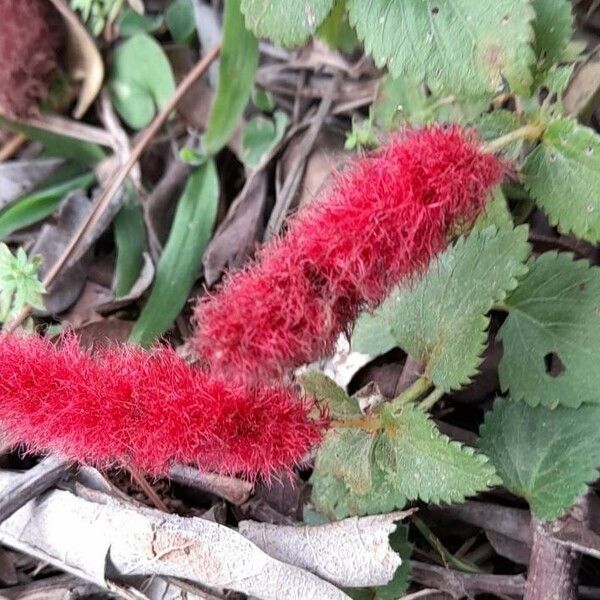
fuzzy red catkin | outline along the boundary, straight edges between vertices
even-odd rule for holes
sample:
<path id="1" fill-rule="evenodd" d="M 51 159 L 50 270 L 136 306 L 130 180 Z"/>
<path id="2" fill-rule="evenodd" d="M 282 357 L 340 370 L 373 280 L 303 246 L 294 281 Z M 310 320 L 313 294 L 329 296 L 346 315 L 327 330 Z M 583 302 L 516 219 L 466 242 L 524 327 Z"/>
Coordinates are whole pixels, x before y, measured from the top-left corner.
<path id="1" fill-rule="evenodd" d="M 9 117 L 27 117 L 37 112 L 37 105 L 40 100 L 46 98 L 51 80 L 59 61 L 59 52 L 64 40 L 64 29 L 62 19 L 49 0 L 0 0 L 0 112 Z"/>
<path id="2" fill-rule="evenodd" d="M 286 235 L 262 247 L 251 267 L 229 276 L 214 296 L 201 299 L 195 309 L 196 329 L 193 342 L 197 352 L 212 368 L 231 376 L 253 380 L 279 378 L 288 370 L 330 354 L 340 333 L 347 330 L 362 309 L 376 307 L 399 281 L 413 276 L 425 267 L 447 244 L 450 228 L 458 223 L 469 222 L 481 211 L 493 186 L 500 182 L 508 166 L 496 157 L 482 152 L 476 133 L 456 126 L 446 128 L 435 126 L 421 130 L 408 130 L 371 156 L 355 160 L 338 176 L 330 190 L 292 218 Z"/>
<path id="3" fill-rule="evenodd" d="M 259 476 L 269 477 L 279 471 L 290 470 L 320 439 L 325 420 L 313 420 L 309 417 L 310 403 L 300 400 L 289 388 L 261 387 L 251 388 L 224 382 L 188 365 L 166 346 L 147 351 L 136 347 L 111 345 L 94 354 L 81 350 L 74 335 L 68 335 L 56 345 L 38 336 L 23 338 L 12 335 L 0 337 L 0 428 L 13 443 L 21 443 L 35 451 L 50 450 L 76 461 L 104 466 L 133 466 L 153 474 L 164 474 L 173 462 L 193 463 L 201 469 L 227 474 L 241 474 L 253 479 Z"/>

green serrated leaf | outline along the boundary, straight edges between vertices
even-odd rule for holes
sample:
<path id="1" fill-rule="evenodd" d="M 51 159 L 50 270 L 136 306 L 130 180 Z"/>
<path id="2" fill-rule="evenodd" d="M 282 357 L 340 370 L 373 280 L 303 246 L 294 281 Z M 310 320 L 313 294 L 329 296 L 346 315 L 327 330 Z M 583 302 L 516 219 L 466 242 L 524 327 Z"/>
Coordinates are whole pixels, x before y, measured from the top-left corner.
<path id="1" fill-rule="evenodd" d="M 203 253 L 210 238 L 216 217 L 219 195 L 219 183 L 214 162 L 209 159 L 191 174 L 178 204 L 169 237 L 157 266 L 155 281 L 149 298 L 130 335 L 130 341 L 148 347 L 169 328 L 183 307 L 198 273 Z"/>
<path id="2" fill-rule="evenodd" d="M 353 351 L 373 356 L 379 356 L 398 346 L 398 342 L 391 332 L 391 328 L 394 317 L 394 303 L 389 300 L 381 305 L 374 314 L 363 313 L 356 322 L 352 333 L 351 346 Z"/>
<path id="3" fill-rule="evenodd" d="M 331 11 L 335 0 L 304 0 L 300 2 L 296 0 L 241 0 L 241 9 L 245 17 L 248 28 L 252 30 L 257 37 L 266 37 L 283 46 L 294 46 L 302 44 L 313 34 Z"/>
<path id="4" fill-rule="evenodd" d="M 600 241 L 600 137 L 591 129 L 578 124 L 575 119 L 561 118 L 550 123 L 543 135 L 541 142 L 529 156 L 522 170 L 526 178 L 525 185 L 538 204 L 548 216 L 551 224 L 558 226 L 559 230 L 565 233 L 572 233 L 578 237 L 594 243 Z"/>
<path id="5" fill-rule="evenodd" d="M 213 155 L 223 148 L 232 135 L 248 103 L 253 86 L 254 76 L 258 63 L 258 41 L 245 27 L 243 17 L 241 13 L 239 0 L 226 0 L 225 5 L 223 27 L 223 47 L 220 55 L 219 74 L 219 81 L 216 94 L 211 108 L 206 131 L 202 138 L 202 149 L 208 155 Z"/>
<path id="6" fill-rule="evenodd" d="M 29 260 L 23 248 L 19 247 L 14 256 L 6 244 L 0 243 L 0 323 L 5 322 L 17 314 L 27 305 L 35 308 L 44 309 L 42 297 L 46 290 L 38 278 L 38 273 L 41 261 L 37 258 Z"/>
<path id="7" fill-rule="evenodd" d="M 481 361 L 481 357 L 487 337 L 485 331 L 490 320 L 485 316 L 495 302 L 502 300 L 508 291 L 516 287 L 518 278 L 526 272 L 525 261 L 529 252 L 526 227 L 496 229 L 492 227 L 481 231 L 475 231 L 467 238 L 462 238 L 433 261 L 424 276 L 413 285 L 398 287 L 372 317 L 366 319 L 368 325 L 357 324 L 358 336 L 352 339 L 354 349 L 376 355 L 377 321 L 384 350 L 389 349 L 390 337 L 409 354 L 425 363 L 427 377 L 441 390 L 450 391 L 468 383 Z"/>
<path id="8" fill-rule="evenodd" d="M 504 89 L 504 79 L 517 93 L 527 93 L 532 80 L 530 68 L 535 59 L 530 44 L 534 38 L 530 22 L 535 15 L 528 0 L 499 0 L 495 2 L 475 2 L 471 0 L 430 0 L 408 1 L 386 0 L 348 0 L 350 21 L 378 66 L 387 65 L 392 77 L 406 77 L 412 80 L 425 81 L 433 91 L 457 92 L 476 96 Z"/>
<path id="9" fill-rule="evenodd" d="M 600 268 L 590 266 L 586 261 L 573 261 L 572 255 L 547 252 L 531 263 L 529 272 L 517 288 L 505 301 L 509 314 L 498 334 L 505 350 L 499 366 L 499 373 L 502 390 L 510 389 L 513 400 L 524 400 L 532 406 L 540 404 L 551 407 L 561 405 L 576 407 L 583 403 L 600 404 L 600 373 L 597 366 L 600 349 Z"/>
<path id="10" fill-rule="evenodd" d="M 582 495 L 587 491 L 587 485 L 598 479 L 598 469 L 600 465 L 600 406 L 585 406 L 575 410 L 563 407 L 552 410 L 541 407 L 534 408 L 524 404 L 500 399 L 495 402 L 494 410 L 487 415 L 481 430 L 481 448 L 494 464 L 505 486 L 513 493 L 526 499 L 536 517 L 547 520 L 556 519 Z"/>
<path id="11" fill-rule="evenodd" d="M 111 65 L 111 72 L 108 86 L 115 109 L 128 125 L 134 129 L 141 129 L 148 125 L 158 109 L 162 108 L 171 98 L 175 90 L 175 81 L 169 62 L 160 45 L 148 34 L 140 33 L 130 38 L 119 46 L 114 53 Z"/>
<path id="12" fill-rule="evenodd" d="M 306 393 L 313 396 L 321 403 L 327 406 L 332 417 L 336 419 L 343 419 L 361 416 L 361 412 L 357 402 L 347 394 L 345 390 L 336 384 L 333 380 L 323 373 L 316 371 L 310 371 L 299 376 L 298 381 L 301 386 Z"/>
<path id="13" fill-rule="evenodd" d="M 532 5 L 535 11 L 535 18 L 532 24 L 535 35 L 535 42 L 534 46 L 536 54 L 544 63 L 552 63 L 563 60 L 573 33 L 573 27 L 572 4 L 570 0 L 532 0 Z"/>
<path id="14" fill-rule="evenodd" d="M 513 219 L 504 194 L 501 188 L 497 187 L 493 192 L 493 197 L 486 205 L 484 212 L 479 216 L 474 225 L 472 231 L 480 231 L 493 226 L 499 229 L 514 227 Z"/>
<path id="15" fill-rule="evenodd" d="M 312 480 L 314 485 L 313 498 L 318 509 L 328 514 L 372 514 L 403 507 L 406 501 L 418 499 L 433 503 L 461 501 L 497 482 L 494 472 L 486 457 L 442 435 L 424 411 L 409 402 L 399 407 L 392 404 L 386 404 L 379 411 L 382 426 L 378 431 L 340 428 L 330 430 L 319 451 Z"/>
<path id="16" fill-rule="evenodd" d="M 255 166 L 259 164 L 264 155 L 270 151 L 284 136 L 289 120 L 288 115 L 282 111 L 276 111 L 271 119 L 261 116 L 257 116 L 250 120 L 246 126 L 242 138 L 243 160 L 246 165 Z"/>
<path id="17" fill-rule="evenodd" d="M 375 122 L 381 127 L 387 130 L 395 129 L 408 124 L 417 126 L 433 122 L 467 122 L 480 115 L 489 103 L 490 97 L 480 99 L 466 98 L 458 98 L 453 95 L 440 96 L 426 91 L 422 83 L 404 77 L 393 78 L 388 75 L 382 79 L 377 88 L 377 96 L 373 105 L 373 113 Z"/>

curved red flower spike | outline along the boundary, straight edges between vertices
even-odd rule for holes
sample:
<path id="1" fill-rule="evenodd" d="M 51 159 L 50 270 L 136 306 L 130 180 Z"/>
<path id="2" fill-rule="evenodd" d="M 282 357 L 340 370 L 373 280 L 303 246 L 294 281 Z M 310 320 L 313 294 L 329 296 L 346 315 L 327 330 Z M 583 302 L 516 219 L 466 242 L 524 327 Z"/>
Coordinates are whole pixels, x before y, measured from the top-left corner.
<path id="1" fill-rule="evenodd" d="M 64 29 L 62 19 L 49 0 L 0 0 L 0 113 L 10 117 L 26 117 L 37 112 L 37 105 L 39 101 L 46 98 L 52 78 L 59 61 L 59 52 L 64 40 Z"/>
<path id="2" fill-rule="evenodd" d="M 253 479 L 259 476 L 268 478 L 277 472 L 292 469 L 319 440 L 326 421 L 310 419 L 311 404 L 298 398 L 291 389 L 271 387 L 250 388 L 220 380 L 188 365 L 170 349 L 163 346 L 147 352 L 137 347 L 112 345 L 94 354 L 81 350 L 74 335 L 69 335 L 56 345 L 38 336 L 22 338 L 13 335 L 0 337 L 0 427 L 13 443 L 22 443 L 32 450 L 51 450 L 73 460 L 105 466 L 134 466 L 146 472 L 163 475 L 173 462 L 193 463 L 201 469 L 228 474 L 241 474 Z"/>
<path id="3" fill-rule="evenodd" d="M 332 352 L 337 337 L 350 326 L 361 310 L 375 308 L 398 282 L 419 272 L 447 245 L 449 231 L 456 223 L 470 222 L 483 208 L 491 188 L 499 182 L 508 168 L 498 157 L 480 152 L 479 141 L 473 132 L 454 126 L 447 128 L 436 126 L 422 130 L 408 130 L 373 155 L 353 161 L 335 181 L 330 191 L 297 214 L 290 222 L 287 235 L 264 246 L 253 265 L 228 278 L 214 296 L 199 300 L 195 310 L 196 329 L 193 342 L 198 353 L 211 367 L 232 377 L 239 376 L 251 380 L 265 380 L 281 377 L 287 370 L 318 359 Z"/>

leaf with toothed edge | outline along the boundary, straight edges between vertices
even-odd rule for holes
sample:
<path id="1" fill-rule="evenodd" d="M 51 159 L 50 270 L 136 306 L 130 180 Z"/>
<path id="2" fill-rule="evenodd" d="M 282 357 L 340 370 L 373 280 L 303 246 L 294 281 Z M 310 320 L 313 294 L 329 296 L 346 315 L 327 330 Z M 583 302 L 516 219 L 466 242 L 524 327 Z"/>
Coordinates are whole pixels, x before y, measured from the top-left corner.
<path id="1" fill-rule="evenodd" d="M 526 187 L 540 208 L 548 215 L 550 223 L 557 226 L 561 232 L 569 233 L 593 243 L 600 241 L 600 137 L 591 129 L 578 124 L 575 119 L 561 118 L 550 123 L 545 130 L 540 143 L 528 157 L 522 169 Z"/>
<path id="2" fill-rule="evenodd" d="M 589 484 L 597 479 L 600 465 L 600 406 L 584 406 L 575 410 L 563 407 L 552 410 L 542 407 L 534 408 L 522 403 L 499 399 L 487 416 L 481 430 L 481 448 L 491 460 L 507 489 L 528 501 L 534 514 L 539 518 L 549 520 L 556 519 L 582 495 L 586 493 Z"/>
<path id="3" fill-rule="evenodd" d="M 515 288 L 518 280 L 527 270 L 524 264 L 528 254 L 527 227 L 503 227 L 499 229 L 492 226 L 472 233 L 468 238 L 461 238 L 438 257 L 420 279 L 411 285 L 404 285 L 397 288 L 377 311 L 361 323 L 362 316 L 352 337 L 353 349 L 362 352 L 373 353 L 377 346 L 376 326 L 378 319 L 384 349 L 389 349 L 389 335 L 406 353 L 426 363 L 425 373 L 437 387 L 445 391 L 456 389 L 469 382 L 479 365 L 487 337 L 485 331 L 490 320 L 486 315 L 494 303 L 504 299 L 507 292 Z"/>
<path id="4" fill-rule="evenodd" d="M 598 369 L 598 357 L 600 353 L 600 268 L 592 267 L 584 260 L 574 261 L 572 254 L 549 252 L 530 262 L 530 271 L 504 303 L 509 313 L 499 332 L 504 351 L 499 366 L 500 385 L 503 390 L 510 390 L 513 400 L 524 400 L 532 406 L 540 404 L 550 407 L 560 405 L 577 407 L 584 403 L 600 404 L 600 373 Z"/>
<path id="5" fill-rule="evenodd" d="M 495 471 L 485 456 L 442 435 L 426 413 L 414 404 L 409 403 L 399 407 L 392 404 L 384 404 L 377 412 L 380 424 L 379 430 L 338 427 L 329 431 L 319 451 L 312 479 L 313 487 L 313 499 L 318 509 L 337 518 L 354 514 L 375 514 L 403 507 L 407 500 L 420 499 L 431 504 L 458 502 L 498 482 Z"/>
<path id="6" fill-rule="evenodd" d="M 332 10 L 335 0 L 241 0 L 241 9 L 245 17 L 247 27 L 258 37 L 266 37 L 283 46 L 293 46 L 302 44 L 314 33 Z"/>
<path id="7" fill-rule="evenodd" d="M 534 38 L 531 22 L 535 15 L 529 0 L 497 0 L 493 2 L 466 0 L 347 0 L 350 20 L 367 50 L 373 57 L 378 66 L 386 65 L 393 77 L 405 77 L 426 82 L 433 91 L 444 89 L 446 93 L 452 92 L 480 96 L 503 89 L 505 79 L 517 93 L 527 93 L 532 81 L 530 68 L 535 58 L 531 45 Z"/>

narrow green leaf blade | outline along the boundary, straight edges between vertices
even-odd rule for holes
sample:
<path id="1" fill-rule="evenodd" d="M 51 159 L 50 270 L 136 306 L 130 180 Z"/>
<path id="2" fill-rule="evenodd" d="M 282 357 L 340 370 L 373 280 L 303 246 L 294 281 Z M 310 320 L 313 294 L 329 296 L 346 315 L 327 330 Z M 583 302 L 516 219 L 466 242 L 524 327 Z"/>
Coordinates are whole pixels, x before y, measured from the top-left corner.
<path id="1" fill-rule="evenodd" d="M 257 37 L 266 37 L 283 46 L 293 46 L 302 44 L 313 34 L 331 11 L 335 0 L 241 0 L 241 9 L 245 17 L 247 26 L 252 30 Z"/>
<path id="2" fill-rule="evenodd" d="M 206 131 L 202 139 L 203 149 L 209 156 L 215 154 L 228 142 L 244 112 L 252 91 L 255 72 L 258 64 L 258 42 L 252 33 L 245 28 L 243 17 L 241 13 L 239 0 L 226 0 L 223 27 L 223 45 L 220 57 L 219 82 L 216 95 L 210 113 Z"/>
<path id="3" fill-rule="evenodd" d="M 204 250 L 209 241 L 216 217 L 219 194 L 219 183 L 214 163 L 210 159 L 194 171 L 190 177 L 179 201 L 169 237 L 157 266 L 155 281 L 149 298 L 130 336 L 130 341 L 148 347 L 169 328 L 185 304 L 189 293 L 196 278 Z"/>
<path id="4" fill-rule="evenodd" d="M 499 399 L 491 412 L 487 416 L 481 430 L 481 448 L 494 464 L 505 486 L 512 492 L 528 501 L 534 514 L 539 518 L 549 520 L 556 519 L 582 495 L 587 491 L 587 485 L 598 479 L 598 468 L 600 464 L 600 406 L 585 406 L 575 410 L 563 407 L 552 410 L 541 407 L 534 408 L 525 404 Z"/>
<path id="5" fill-rule="evenodd" d="M 522 171 L 526 178 L 525 184 L 531 195 L 548 216 L 551 224 L 558 226 L 559 230 L 565 233 L 572 233 L 578 237 L 594 243 L 600 241 L 600 137 L 591 129 L 578 124 L 575 119 L 561 118 L 550 123 L 545 131 L 540 144 L 528 157 Z"/>
<path id="6" fill-rule="evenodd" d="M 378 66 L 387 65 L 390 73 L 394 77 L 426 82 L 434 92 L 441 90 L 475 96 L 496 92 L 504 87 L 504 80 L 508 81 L 513 90 L 520 93 L 527 93 L 532 81 L 530 68 L 534 61 L 534 54 L 530 45 L 533 40 L 531 21 L 535 15 L 528 0 L 498 0 L 494 2 L 475 2 L 471 0 L 421 0 L 417 1 L 379 0 L 348 0 L 350 21 Z"/>
<path id="7" fill-rule="evenodd" d="M 144 262 L 143 254 L 147 246 L 147 235 L 142 210 L 131 192 L 130 197 L 123 206 L 116 216 L 113 222 L 113 227 L 116 249 L 116 261 L 113 288 L 115 296 L 119 298 L 126 295 L 131 289 L 137 280 Z"/>
<path id="8" fill-rule="evenodd" d="M 583 403 L 600 404 L 600 372 L 597 367 L 600 354 L 600 268 L 590 266 L 586 261 L 573 261 L 572 255 L 547 252 L 531 263 L 529 273 L 505 302 L 509 314 L 498 334 L 505 350 L 499 366 L 500 383 L 503 390 L 510 389 L 513 400 L 524 400 L 532 406 L 540 404 L 551 407 L 561 405 L 576 407 Z"/>
<path id="9" fill-rule="evenodd" d="M 80 175 L 35 191 L 15 201 L 0 212 L 0 240 L 18 230 L 36 223 L 53 213 L 67 194 L 76 189 L 87 189 L 95 180 L 95 175 L 91 172 Z"/>

